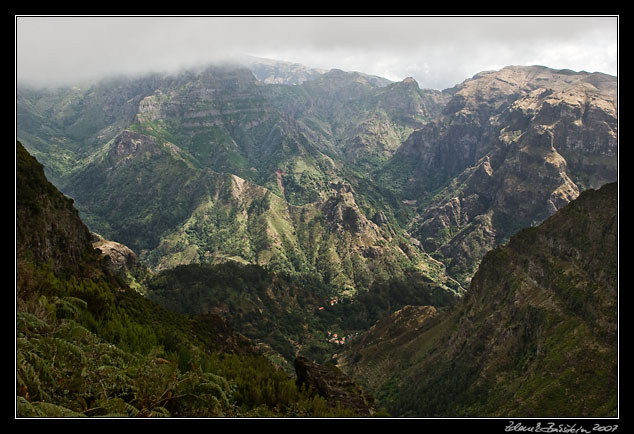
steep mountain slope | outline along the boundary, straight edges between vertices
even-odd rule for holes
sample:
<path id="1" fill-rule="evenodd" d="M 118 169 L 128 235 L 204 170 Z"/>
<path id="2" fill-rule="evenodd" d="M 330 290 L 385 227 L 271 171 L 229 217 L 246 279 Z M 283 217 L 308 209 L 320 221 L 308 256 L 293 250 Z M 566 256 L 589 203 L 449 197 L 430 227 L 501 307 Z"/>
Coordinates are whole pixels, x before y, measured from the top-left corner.
<path id="1" fill-rule="evenodd" d="M 44 164 L 47 178 L 56 185 L 62 187 L 68 176 L 84 167 L 94 152 L 115 136 L 135 119 L 139 103 L 159 86 L 167 84 L 167 79 L 156 76 L 148 76 L 140 79 L 118 78 L 105 80 L 97 83 L 49 89 L 41 88 L 17 87 L 16 92 L 17 134 L 31 154 Z"/>
<path id="2" fill-rule="evenodd" d="M 300 389 L 293 378 L 278 370 L 256 350 L 252 342 L 233 331 L 221 317 L 212 314 L 184 316 L 159 307 L 128 287 L 108 269 L 109 264 L 91 244 L 90 234 L 79 218 L 71 200 L 65 197 L 45 179 L 43 167 L 18 142 L 16 150 L 16 223 L 17 260 L 16 295 L 16 417 L 84 417 L 89 416 L 127 417 L 304 416 L 348 416 L 367 415 L 366 409 L 358 407 L 351 409 L 337 398 L 326 400 Z"/>
<path id="3" fill-rule="evenodd" d="M 471 280 L 484 255 L 523 227 L 536 225 L 572 201 L 617 178 L 618 148 L 616 77 L 536 67 L 510 67 L 480 74 L 443 92 L 420 89 L 412 78 L 391 84 L 363 74 L 333 70 L 316 74 L 296 66 L 271 72 L 308 73 L 294 85 L 263 83 L 243 66 L 215 65 L 174 75 L 124 78 L 58 90 L 17 89 L 17 132 L 63 192 L 71 197 L 89 229 L 128 246 L 157 274 L 152 296 L 168 307 L 194 315 L 193 321 L 150 306 L 113 275 L 88 246 L 93 239 L 66 198 L 49 195 L 51 184 L 31 180 L 44 177 L 40 168 L 19 182 L 18 219 L 19 287 L 28 289 L 20 299 L 28 315 L 19 317 L 29 337 L 37 340 L 62 324 L 52 312 L 71 315 L 96 338 L 115 343 L 124 350 L 164 347 L 160 357 L 187 368 L 200 346 L 233 345 L 238 338 L 226 323 L 210 313 L 219 313 L 290 361 L 297 353 L 325 359 L 335 346 L 322 335 L 335 325 L 338 333 L 356 333 L 397 309 L 394 317 L 382 321 L 340 361 L 367 384 L 397 414 L 452 415 L 506 414 L 554 415 L 568 398 L 571 415 L 613 415 L 613 308 L 608 293 L 614 279 L 611 270 L 613 257 L 599 250 L 604 237 L 617 236 L 609 224 L 602 233 L 578 215 L 583 230 L 565 229 L 574 241 L 547 225 L 549 233 L 525 231 L 507 246 L 494 251 Z M 257 412 L 257 404 L 276 415 L 272 397 L 246 383 L 238 394 L 245 408 L 209 407 L 219 411 Z M 598 367 L 598 380 L 581 385 L 572 378 L 592 364 Z M 224 379 L 236 373 L 212 356 L 207 362 Z M 470 281 L 472 292 L 458 308 L 438 314 L 462 294 Z M 240 367 L 261 363 L 267 375 L 273 367 L 264 359 L 239 360 Z M 282 393 L 304 400 L 277 376 Z M 519 297 L 513 308 L 505 303 L 511 292 Z M 587 349 L 588 360 L 567 345 Z M 568 392 L 575 388 L 585 392 L 587 400 Z M 422 366 L 438 376 L 423 376 L 418 367 Z M 549 383 L 539 378 L 544 372 L 556 379 Z M 346 301 L 318 310 L 333 299 Z M 487 311 L 489 305 L 500 305 L 501 312 Z M 29 347 L 28 358 L 43 349 Z M 490 343 L 498 345 L 490 354 L 484 349 Z M 596 253 L 600 265 L 585 257 Z M 37 167 L 20 159 L 17 166 Z M 32 322 L 31 313 L 48 325 Z M 283 411 L 300 411 L 290 403 Z M 482 289 L 486 279 L 495 290 Z M 406 304 L 434 305 L 413 308 Z"/>
<path id="4" fill-rule="evenodd" d="M 595 73 L 561 71 L 535 66 L 531 67 L 508 67 L 498 71 L 480 73 L 455 88 L 454 94 L 439 117 L 412 134 L 378 177 L 402 192 L 404 199 L 417 203 L 418 217 L 410 222 L 409 232 L 420 240 L 425 250 L 446 262 L 449 273 L 467 284 L 479 261 L 486 252 L 521 228 L 538 223 L 577 196 L 586 188 L 595 188 L 617 179 L 617 78 Z"/>
<path id="5" fill-rule="evenodd" d="M 377 278 L 394 278 L 416 269 L 460 289 L 444 276 L 442 265 L 414 247 L 406 237 L 395 232 L 385 220 L 375 219 L 379 224 L 367 218 L 360 209 L 350 186 L 343 183 L 330 183 L 329 198 L 301 206 L 293 206 L 267 189 L 233 175 L 219 173 L 195 166 L 184 151 L 170 143 L 160 143 L 152 136 L 125 130 L 87 168 L 84 176 L 79 177 L 66 190 L 71 195 L 84 198 L 82 208 L 88 210 L 86 220 L 95 231 L 122 242 L 138 252 L 141 259 L 154 269 L 165 269 L 176 265 L 201 262 L 220 262 L 228 259 L 269 266 L 274 270 L 318 274 L 328 283 L 336 286 L 343 291 L 365 288 Z"/>
<path id="6" fill-rule="evenodd" d="M 247 69 L 225 65 L 184 73 L 174 77 L 152 77 L 141 92 L 128 99 L 125 105 L 138 104 L 133 118 L 111 116 L 131 121 L 125 129 L 115 122 L 106 130 L 119 132 L 112 136 L 92 131 L 89 138 L 79 167 L 58 171 L 65 193 L 76 199 L 81 214 L 93 231 L 131 247 L 153 269 L 163 269 L 181 264 L 232 260 L 269 266 L 276 270 L 315 274 L 344 293 L 366 288 L 377 279 L 399 278 L 411 271 L 422 272 L 460 292 L 459 286 L 445 276 L 442 265 L 425 254 L 393 223 L 393 208 L 385 203 L 397 201 L 382 196 L 364 176 L 356 175 L 347 152 L 358 138 L 374 149 L 378 146 L 393 152 L 407 134 L 422 124 L 434 105 L 415 84 L 407 81 L 379 88 L 362 74 L 331 71 L 299 86 L 262 85 Z M 35 92 L 26 92 L 24 121 L 18 121 L 19 131 L 28 130 L 36 107 L 43 104 L 48 94 L 36 101 Z M 32 140 L 31 145 L 48 156 L 51 148 Z M 56 104 L 49 101 L 53 112 L 65 104 L 66 96 Z M 90 99 L 96 91 L 83 93 L 82 101 L 99 102 Z M 63 124 L 52 125 L 63 134 Z M 381 130 L 376 130 L 376 119 L 380 119 Z M 103 142 L 91 141 L 96 134 Z"/>
<path id="7" fill-rule="evenodd" d="M 340 357 L 339 366 L 370 389 L 379 402 L 395 415 L 457 417 L 601 417 L 616 416 L 618 391 L 618 192 L 616 182 L 595 190 L 587 190 L 537 227 L 522 230 L 505 245 L 498 247 L 485 255 L 465 297 L 453 308 L 440 314 L 430 307 L 408 307 L 377 323 L 367 334 L 358 337 Z"/>
<path id="8" fill-rule="evenodd" d="M 340 159 L 357 170 L 374 169 L 392 156 L 396 150 L 412 131 L 421 127 L 438 113 L 446 99 L 445 95 L 438 91 L 420 89 L 416 81 L 411 78 L 379 87 L 367 76 L 360 73 L 349 73 L 334 69 L 313 80 L 304 82 L 301 86 L 290 87 L 286 86 L 268 87 L 267 92 L 275 92 L 274 100 L 280 110 L 295 119 L 316 138 L 316 144 L 327 154 Z"/>
<path id="9" fill-rule="evenodd" d="M 79 270 L 82 259 L 87 255 L 94 259 L 98 257 L 90 246 L 91 236 L 88 230 L 82 223 L 77 211 L 73 208 L 73 201 L 57 193 L 56 189 L 45 177 L 42 166 L 32 157 L 18 141 L 16 156 L 16 254 L 18 258 L 28 258 L 32 261 L 48 263 L 53 271 L 68 270 L 74 271 Z"/>

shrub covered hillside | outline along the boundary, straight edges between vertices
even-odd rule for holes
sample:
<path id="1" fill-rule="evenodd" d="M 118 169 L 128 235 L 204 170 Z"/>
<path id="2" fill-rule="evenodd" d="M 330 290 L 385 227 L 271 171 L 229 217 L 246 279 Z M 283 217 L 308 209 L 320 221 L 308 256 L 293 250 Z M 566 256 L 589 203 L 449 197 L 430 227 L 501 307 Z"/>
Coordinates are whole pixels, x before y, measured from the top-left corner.
<path id="1" fill-rule="evenodd" d="M 392 415 L 423 417 L 616 417 L 619 409 L 618 308 L 618 185 L 612 182 L 596 190 L 587 190 L 540 225 L 522 230 L 507 243 L 492 250 L 484 257 L 465 297 L 450 309 L 436 315 L 433 308 L 410 307 L 380 322 L 341 355 L 339 365 L 343 371 L 363 384 Z M 391 355 L 387 361 L 381 357 L 385 354 Z"/>
<path id="2" fill-rule="evenodd" d="M 355 416 L 353 412 L 297 387 L 296 382 L 255 351 L 249 340 L 232 331 L 224 320 L 210 314 L 186 316 L 170 312 L 144 298 L 107 270 L 107 263 L 90 245 L 90 234 L 79 218 L 71 199 L 66 198 L 46 180 L 42 167 L 18 142 L 16 153 L 16 246 L 17 258 L 16 303 L 16 417 L 168 416 L 179 417 L 251 416 Z"/>

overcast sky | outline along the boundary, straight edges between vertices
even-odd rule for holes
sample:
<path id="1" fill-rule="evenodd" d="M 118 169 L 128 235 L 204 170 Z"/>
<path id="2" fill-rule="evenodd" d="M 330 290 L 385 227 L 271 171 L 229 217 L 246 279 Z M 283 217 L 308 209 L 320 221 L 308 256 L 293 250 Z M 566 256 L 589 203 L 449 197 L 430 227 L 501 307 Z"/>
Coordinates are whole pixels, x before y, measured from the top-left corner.
<path id="1" fill-rule="evenodd" d="M 574 17 L 479 17 L 473 16 L 451 17 L 211 17 L 137 17 L 94 17 L 16 16 L 16 80 L 38 84 L 68 84 L 113 74 L 126 73 L 175 71 L 179 68 L 203 64 L 230 55 L 245 54 L 300 63 L 310 67 L 366 72 L 394 80 L 414 77 L 422 88 L 444 89 L 455 85 L 483 70 L 499 69 L 508 65 L 536 65 L 617 75 L 618 45 L 618 17 L 612 16 Z"/>

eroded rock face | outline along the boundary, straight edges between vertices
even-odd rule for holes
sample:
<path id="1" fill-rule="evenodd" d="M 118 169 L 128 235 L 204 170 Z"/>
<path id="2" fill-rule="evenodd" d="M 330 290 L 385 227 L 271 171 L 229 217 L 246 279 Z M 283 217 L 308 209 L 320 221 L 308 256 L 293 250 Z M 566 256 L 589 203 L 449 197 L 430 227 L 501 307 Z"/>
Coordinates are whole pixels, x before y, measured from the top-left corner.
<path id="1" fill-rule="evenodd" d="M 324 212 L 334 229 L 340 231 L 349 231 L 355 234 L 366 234 L 370 237 L 375 239 L 381 237 L 378 228 L 362 214 L 357 205 L 350 185 L 345 183 L 331 185 L 334 193 L 324 204 Z"/>
<path id="2" fill-rule="evenodd" d="M 295 361 L 295 368 L 297 376 L 297 385 L 302 386 L 311 387 L 313 391 L 326 399 L 329 404 L 334 405 L 340 404 L 342 406 L 350 409 L 361 416 L 370 416 L 375 412 L 374 399 L 352 380 L 348 377 L 335 366 L 331 364 L 319 365 L 302 356 L 298 356 Z"/>
<path id="3" fill-rule="evenodd" d="M 107 240 L 97 234 L 93 234 L 92 246 L 102 252 L 102 255 L 108 257 L 112 267 L 119 270 L 133 268 L 139 264 L 139 260 L 136 254 L 131 249 L 124 245 L 113 241 Z"/>
<path id="4" fill-rule="evenodd" d="M 161 148 L 154 137 L 137 133 L 129 130 L 124 130 L 115 140 L 111 152 L 116 162 L 115 164 L 119 164 L 124 161 L 133 158 L 138 155 L 145 153 L 152 155 L 157 155 L 161 153 Z"/>

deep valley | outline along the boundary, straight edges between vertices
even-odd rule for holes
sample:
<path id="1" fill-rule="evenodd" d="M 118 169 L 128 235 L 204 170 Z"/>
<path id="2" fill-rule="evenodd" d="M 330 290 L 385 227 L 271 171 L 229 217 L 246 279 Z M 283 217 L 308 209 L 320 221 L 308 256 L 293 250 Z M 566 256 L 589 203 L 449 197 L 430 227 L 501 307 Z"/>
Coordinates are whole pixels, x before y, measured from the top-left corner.
<path id="1" fill-rule="evenodd" d="M 215 64 L 178 73 L 113 78 L 67 88 L 17 87 L 16 210 L 17 416 L 332 417 L 618 417 L 618 154 L 617 77 L 536 66 L 512 66 L 480 73 L 446 90 L 421 89 L 412 77 L 398 82 L 357 72 L 313 70 L 280 62 L 254 60 L 251 64 Z"/>

